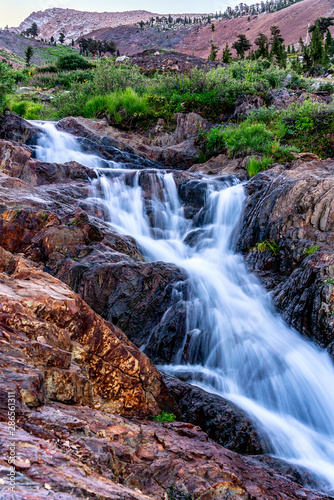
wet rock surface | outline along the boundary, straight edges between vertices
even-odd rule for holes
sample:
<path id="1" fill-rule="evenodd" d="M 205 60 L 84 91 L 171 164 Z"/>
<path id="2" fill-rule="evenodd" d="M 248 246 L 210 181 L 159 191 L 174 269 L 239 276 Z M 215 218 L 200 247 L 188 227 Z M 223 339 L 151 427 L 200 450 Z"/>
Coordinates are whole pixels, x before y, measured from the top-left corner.
<path id="1" fill-rule="evenodd" d="M 198 426 L 212 439 L 216 442 L 238 453 L 256 455 L 270 452 L 267 439 L 243 411 L 231 402 L 217 395 L 210 394 L 198 387 L 193 386 L 174 377 L 167 374 L 163 374 L 163 379 L 167 386 L 171 394 L 177 403 L 183 420 Z"/>
<path id="2" fill-rule="evenodd" d="M 148 136 L 141 135 L 137 133 L 121 131 L 106 124 L 104 120 L 96 121 L 79 117 L 71 117 L 62 119 L 57 125 L 58 129 L 72 134 L 81 138 L 80 143 L 85 151 L 100 155 L 107 159 L 124 163 L 133 168 L 161 168 L 166 165 L 174 168 L 185 169 L 191 166 L 196 160 L 199 154 L 199 150 L 195 145 L 195 138 L 201 126 L 205 125 L 206 121 L 194 113 L 187 114 L 177 113 L 176 118 L 177 122 L 175 131 L 171 134 L 166 134 L 163 123 L 154 128 Z"/>
<path id="3" fill-rule="evenodd" d="M 334 339 L 333 318 L 332 310 L 334 297 L 334 263 L 333 244 L 334 184 L 333 180 L 334 166 L 333 160 L 316 160 L 308 162 L 298 160 L 291 163 L 287 168 L 279 166 L 257 175 L 247 185 L 248 197 L 238 247 L 244 253 L 250 269 L 257 272 L 266 286 L 272 290 L 275 304 L 281 312 L 284 319 L 303 334 L 311 338 L 323 346 L 331 348 Z M 270 239 L 280 245 L 276 256 L 270 251 L 259 252 L 255 249 L 256 244 Z"/>

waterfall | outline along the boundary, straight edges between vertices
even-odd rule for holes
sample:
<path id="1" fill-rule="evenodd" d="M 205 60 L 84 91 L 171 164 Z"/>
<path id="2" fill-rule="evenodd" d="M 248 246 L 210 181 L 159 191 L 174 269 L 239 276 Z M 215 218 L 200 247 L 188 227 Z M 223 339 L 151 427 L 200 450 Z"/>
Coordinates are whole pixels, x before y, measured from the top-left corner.
<path id="1" fill-rule="evenodd" d="M 245 200 L 245 188 L 235 180 L 227 182 L 207 180 L 207 197 L 201 212 L 201 223 L 194 227 L 193 221 L 186 218 L 172 174 L 161 171 L 150 171 L 151 195 L 148 200 L 140 185 L 140 172 L 132 173 L 130 183 L 128 171 L 116 177 L 101 174 L 92 184 L 91 202 L 103 205 L 109 223 L 115 231 L 135 237 L 147 261 L 165 261 L 183 268 L 189 276 L 190 290 L 188 301 L 187 329 L 184 333 L 184 344 L 170 364 L 159 368 L 177 376 L 187 375 L 189 382 L 232 401 L 245 410 L 261 425 L 271 441 L 273 455 L 309 469 L 326 483 L 328 488 L 334 489 L 334 368 L 328 353 L 303 338 L 283 321 L 273 308 L 269 295 L 254 276 L 247 272 L 242 256 L 234 251 L 234 243 Z M 74 159 L 94 168 L 101 166 L 101 159 L 83 153 L 73 137 L 65 136 L 49 124 L 44 126 L 46 135 L 38 144 L 36 156 L 42 160 L 54 161 Z"/>

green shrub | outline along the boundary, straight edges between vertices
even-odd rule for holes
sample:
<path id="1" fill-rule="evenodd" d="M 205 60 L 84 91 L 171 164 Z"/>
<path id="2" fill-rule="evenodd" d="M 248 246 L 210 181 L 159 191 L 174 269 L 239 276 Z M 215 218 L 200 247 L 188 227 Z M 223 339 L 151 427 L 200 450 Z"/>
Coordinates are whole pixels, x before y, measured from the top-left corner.
<path id="1" fill-rule="evenodd" d="M 275 160 L 271 157 L 263 157 L 259 159 L 255 158 L 256 157 L 251 157 L 248 161 L 247 166 L 247 170 L 250 177 L 252 177 L 261 171 L 266 170 L 270 164 L 271 165 L 274 161 Z"/>
<path id="2" fill-rule="evenodd" d="M 0 115 L 4 111 L 7 105 L 8 100 L 8 96 L 12 90 L 14 81 L 13 74 L 12 70 L 8 66 L 6 63 L 0 63 Z"/>
<path id="3" fill-rule="evenodd" d="M 45 106 L 41 103 L 30 100 L 23 100 L 16 102 L 11 101 L 10 107 L 11 111 L 28 120 L 35 120 L 43 118 L 45 114 Z"/>
<path id="4" fill-rule="evenodd" d="M 59 57 L 56 63 L 56 66 L 60 69 L 69 71 L 79 69 L 85 69 L 92 68 L 92 64 L 87 61 L 84 57 L 79 55 L 80 54 L 72 53 L 74 54 L 63 55 Z"/>
<path id="5" fill-rule="evenodd" d="M 317 252 L 321 247 L 320 245 L 312 245 L 308 247 L 303 251 L 304 255 L 310 255 Z"/>
<path id="6" fill-rule="evenodd" d="M 163 411 L 158 415 L 153 417 L 153 420 L 157 422 L 163 422 L 161 423 L 168 422 L 173 422 L 176 420 L 176 416 L 175 415 L 171 413 L 167 413 Z"/>

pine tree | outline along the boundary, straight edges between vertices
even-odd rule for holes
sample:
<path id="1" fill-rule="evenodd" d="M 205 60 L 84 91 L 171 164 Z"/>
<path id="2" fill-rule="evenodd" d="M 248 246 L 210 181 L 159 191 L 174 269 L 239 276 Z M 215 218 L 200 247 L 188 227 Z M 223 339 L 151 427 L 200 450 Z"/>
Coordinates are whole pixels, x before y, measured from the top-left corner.
<path id="1" fill-rule="evenodd" d="M 25 59 L 27 67 L 31 66 L 30 65 L 30 62 L 32 57 L 34 53 L 34 51 L 31 45 L 29 45 L 25 51 Z"/>
<path id="2" fill-rule="evenodd" d="M 317 25 L 315 30 L 312 33 L 312 38 L 310 44 L 310 55 L 312 62 L 314 66 L 318 66 L 322 63 L 324 55 L 324 49 L 323 45 L 322 34 L 320 30 L 319 25 Z"/>
<path id="3" fill-rule="evenodd" d="M 238 40 L 233 43 L 232 46 L 237 52 L 237 53 L 240 58 L 240 59 L 244 59 L 245 50 L 246 51 L 250 49 L 252 45 L 249 40 L 248 40 L 244 34 L 239 34 L 238 36 Z"/>
<path id="4" fill-rule="evenodd" d="M 261 58 L 259 57 L 268 58 L 269 53 L 268 52 L 268 40 L 267 36 L 263 33 L 259 32 L 257 37 L 254 42 L 258 47 L 258 48 L 255 53 L 256 58 Z"/>
<path id="5" fill-rule="evenodd" d="M 62 45 L 65 39 L 65 37 L 64 33 L 60 33 L 59 36 L 59 41 Z"/>
<path id="6" fill-rule="evenodd" d="M 332 36 L 330 31 L 328 30 L 326 34 L 325 43 L 325 52 L 330 56 L 332 56 L 334 52 L 334 44 Z"/>
<path id="7" fill-rule="evenodd" d="M 213 41 L 211 39 L 211 48 L 209 56 L 208 55 L 208 60 L 213 61 L 215 61 L 217 59 L 217 55 L 218 53 L 219 47 L 214 45 Z"/>
<path id="8" fill-rule="evenodd" d="M 226 45 L 224 49 L 223 48 L 222 61 L 223 63 L 228 64 L 232 61 L 232 54 L 229 48 L 229 46 L 227 42 Z"/>

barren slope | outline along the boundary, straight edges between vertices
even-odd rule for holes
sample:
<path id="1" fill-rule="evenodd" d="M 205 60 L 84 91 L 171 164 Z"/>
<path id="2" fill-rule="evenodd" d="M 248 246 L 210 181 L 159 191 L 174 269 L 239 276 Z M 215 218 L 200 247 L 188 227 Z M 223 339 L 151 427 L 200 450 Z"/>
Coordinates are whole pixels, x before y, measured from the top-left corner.
<path id="1" fill-rule="evenodd" d="M 317 17 L 333 15 L 334 11 L 334 0 L 303 0 L 303 1 L 277 12 L 250 17 L 250 22 L 246 15 L 235 19 L 214 21 L 215 29 L 212 40 L 220 47 L 219 58 L 227 41 L 231 47 L 238 34 L 245 33 L 253 44 L 259 30 L 270 35 L 270 26 L 275 25 L 279 26 L 285 39 L 286 44 L 297 44 L 300 37 L 307 39 L 308 25 L 313 23 Z M 131 25 L 105 28 L 90 32 L 89 36 L 98 39 L 114 40 L 122 54 L 133 54 L 146 49 L 173 49 L 186 54 L 207 57 L 210 51 L 210 41 L 212 37 L 211 24 L 199 26 L 177 26 L 166 31 L 158 31 L 156 27 L 146 28 L 142 31 L 138 29 L 138 25 Z"/>
<path id="2" fill-rule="evenodd" d="M 308 25 L 313 23 L 317 17 L 333 15 L 334 11 L 334 0 L 305 0 L 287 8 L 277 12 L 252 16 L 249 23 L 246 16 L 234 19 L 215 22 L 214 43 L 220 47 L 219 56 L 227 41 L 230 45 L 235 41 L 238 34 L 245 33 L 248 39 L 253 43 L 259 31 L 261 31 L 268 35 L 270 34 L 270 26 L 276 25 L 280 28 L 286 44 L 296 44 L 301 36 L 305 40 L 307 33 Z M 200 28 L 198 35 L 194 30 L 173 47 L 181 52 L 206 57 L 210 51 L 210 42 L 212 35 L 210 24 Z"/>

